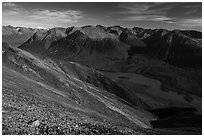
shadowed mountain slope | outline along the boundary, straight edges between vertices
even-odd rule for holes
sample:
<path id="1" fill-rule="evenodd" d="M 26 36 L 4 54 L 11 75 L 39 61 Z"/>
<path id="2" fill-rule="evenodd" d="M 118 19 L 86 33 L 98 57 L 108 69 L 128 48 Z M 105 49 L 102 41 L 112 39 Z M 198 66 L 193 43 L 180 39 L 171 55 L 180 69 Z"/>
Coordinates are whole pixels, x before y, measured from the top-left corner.
<path id="1" fill-rule="evenodd" d="M 131 47 L 129 51 L 128 51 L 130 56 L 134 55 L 135 54 L 140 53 L 154 57 L 156 57 L 160 60 L 162 60 L 170 64 L 180 67 L 201 67 L 202 63 L 202 51 L 201 44 L 200 40 L 196 39 L 194 39 L 185 35 L 181 32 L 177 30 L 171 31 L 171 32 L 164 30 L 161 30 L 161 29 L 154 33 L 150 36 L 143 40 L 146 44 L 147 45 L 145 48 Z"/>
<path id="2" fill-rule="evenodd" d="M 149 45 L 152 47 L 149 46 L 149 50 L 160 59 L 170 63 L 171 64 L 182 67 L 201 67 L 202 63 L 202 49 L 200 44 L 195 40 L 189 37 L 184 35 L 179 31 L 172 31 L 165 35 L 165 34 L 157 39 L 153 39 L 149 37 L 144 41 Z"/>

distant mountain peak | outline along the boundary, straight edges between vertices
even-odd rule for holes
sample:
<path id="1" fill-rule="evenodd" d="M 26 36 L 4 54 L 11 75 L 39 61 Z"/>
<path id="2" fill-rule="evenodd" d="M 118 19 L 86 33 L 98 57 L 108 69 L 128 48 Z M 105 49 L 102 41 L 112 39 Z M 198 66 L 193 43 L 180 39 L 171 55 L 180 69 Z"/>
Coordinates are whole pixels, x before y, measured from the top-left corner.
<path id="1" fill-rule="evenodd" d="M 44 27 L 39 26 L 35 28 L 39 29 L 43 29 L 48 30 L 48 28 L 44 28 Z"/>

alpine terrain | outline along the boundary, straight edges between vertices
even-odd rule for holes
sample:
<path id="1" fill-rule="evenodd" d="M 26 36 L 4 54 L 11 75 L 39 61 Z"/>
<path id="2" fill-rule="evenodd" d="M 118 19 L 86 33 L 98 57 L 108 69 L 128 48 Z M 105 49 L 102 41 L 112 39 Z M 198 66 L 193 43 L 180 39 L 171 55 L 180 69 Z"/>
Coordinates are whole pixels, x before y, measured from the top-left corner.
<path id="1" fill-rule="evenodd" d="M 2 134 L 9 134 L 98 134 L 194 134 L 202 134 L 202 32 L 191 30 L 187 30 L 147 29 L 138 27 L 128 28 L 122 27 L 117 25 L 108 27 L 100 25 L 87 25 L 80 27 L 71 26 L 66 28 L 58 27 L 46 29 L 6 26 L 2 26 L 2 119 Z"/>

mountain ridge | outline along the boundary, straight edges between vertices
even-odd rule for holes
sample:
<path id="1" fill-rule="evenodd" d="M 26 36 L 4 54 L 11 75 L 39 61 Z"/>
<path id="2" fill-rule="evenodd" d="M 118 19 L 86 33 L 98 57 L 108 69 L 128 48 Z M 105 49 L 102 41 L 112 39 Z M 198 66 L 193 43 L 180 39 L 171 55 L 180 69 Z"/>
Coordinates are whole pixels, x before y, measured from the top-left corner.
<path id="1" fill-rule="evenodd" d="M 47 45 L 45 49 L 49 49 L 50 53 L 54 53 L 54 50 L 54 49 L 58 48 L 60 49 L 61 48 L 53 45 L 57 44 L 57 40 L 63 39 L 64 37 L 64 45 L 66 40 L 72 39 L 74 41 L 66 42 L 71 43 L 76 43 L 76 46 L 72 44 L 71 48 L 76 48 L 77 46 L 78 48 L 77 43 L 81 42 L 81 45 L 83 45 L 90 40 L 84 41 L 85 39 L 89 39 L 96 42 L 98 41 L 102 41 L 102 43 L 94 44 L 89 43 L 88 45 L 94 45 L 89 47 L 91 51 L 86 51 L 92 53 L 93 49 L 98 47 L 96 46 L 103 44 L 108 45 L 104 42 L 108 40 L 113 41 L 113 44 L 109 44 L 111 45 L 115 45 L 117 48 L 117 45 L 127 45 L 125 46 L 121 46 L 123 54 L 128 54 L 127 49 L 128 51 L 128 46 L 132 52 L 131 52 L 129 56 L 131 56 L 135 54 L 143 52 L 143 53 L 149 50 L 151 53 L 152 49 L 156 52 L 154 56 L 161 60 L 166 61 L 174 65 L 181 66 L 185 66 L 185 64 L 179 64 L 179 62 L 175 62 L 176 58 L 171 61 L 167 61 L 167 57 L 161 58 L 161 54 L 160 56 L 157 52 L 163 52 L 159 50 L 163 49 L 165 54 L 169 52 L 165 45 L 168 45 L 172 43 L 172 42 L 177 44 L 179 46 L 178 44 L 183 45 L 181 46 L 187 47 L 194 44 L 195 48 L 201 46 L 201 42 L 200 38 L 201 33 L 197 32 L 194 35 L 195 31 L 185 31 L 175 30 L 171 31 L 163 29 L 152 29 L 154 30 L 133 27 L 135 28 L 123 28 L 119 26 L 106 27 L 98 25 L 96 26 L 91 26 L 87 25 L 89 26 L 77 27 L 69 27 L 65 29 L 63 27 L 62 29 L 67 31 L 63 31 L 63 36 L 59 36 L 58 39 L 53 41 L 48 40 Z M 168 40 L 163 40 L 161 39 L 166 39 L 165 36 L 166 34 L 170 35 L 174 35 L 173 41 L 168 41 L 168 44 L 166 41 Z M 25 42 L 25 43 L 18 47 L 26 49 L 25 45 L 29 45 L 29 44 Z M 80 51 L 85 51 L 86 50 L 82 50 L 83 48 L 79 48 L 77 52 L 76 55 L 79 53 L 83 53 L 83 52 Z M 76 40 L 78 39 L 73 39 L 70 37 L 78 37 L 79 39 L 77 42 Z M 200 61 L 194 64 L 200 66 L 201 65 Z M 154 45 L 160 46 L 161 49 L 155 48 L 152 47 L 156 47 Z M 190 53 L 188 54 L 194 58 L 194 53 Z M 106 50 L 107 46 L 103 48 L 100 49 L 105 51 L 106 51 Z M 107 50 L 108 51 L 115 52 L 115 50 L 111 50 L 111 48 Z M 187 68 L 191 64 L 186 63 Z M 83 35 L 87 37 L 82 38 L 82 36 L 82 34 Z M 182 57 L 184 53 L 180 52 Z M 189 60 L 184 58 L 185 62 Z M 111 29 L 115 27 L 115 31 Z M 179 43 L 179 41 L 183 41 L 183 40 L 186 42 L 181 42 Z M 55 30 L 56 28 L 54 29 L 49 29 L 51 30 Z M 177 42 L 175 42 L 175 39 L 177 39 Z M 81 36 L 76 36 L 80 34 Z M 172 50 L 177 50 L 173 48 Z M 80 37 L 83 39 L 80 40 Z M 158 42 L 163 42 L 164 43 L 160 43 Z M 192 38 L 189 36 L 193 36 Z M 62 43 L 59 45 L 63 45 Z M 37 48 L 38 50 L 41 48 Z M 51 49 L 53 49 L 53 50 L 52 52 Z M 56 55 L 58 52 L 55 53 Z M 35 50 L 32 51 L 35 52 Z M 168 55 L 163 55 L 166 56 Z"/>

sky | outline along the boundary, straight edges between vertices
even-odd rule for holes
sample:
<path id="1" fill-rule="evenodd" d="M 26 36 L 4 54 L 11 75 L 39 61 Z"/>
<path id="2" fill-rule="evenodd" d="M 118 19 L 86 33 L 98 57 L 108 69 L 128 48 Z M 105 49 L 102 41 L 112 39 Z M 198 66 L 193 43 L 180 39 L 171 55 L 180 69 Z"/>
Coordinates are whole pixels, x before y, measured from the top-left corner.
<path id="1" fill-rule="evenodd" d="M 176 29 L 190 29 L 202 31 L 202 2 L 190 2 L 192 3 L 177 2 L 171 3 L 173 2 L 133 2 L 129 3 L 123 2 L 102 2 L 83 2 L 43 2 L 2 2 L 2 24 L 5 25 L 21 26 L 30 27 L 41 27 L 45 28 L 62 27 L 78 26 L 91 25 L 101 25 L 108 26 L 119 25 L 123 27 L 132 27 L 155 28 L 163 28 L 171 30 Z"/>

